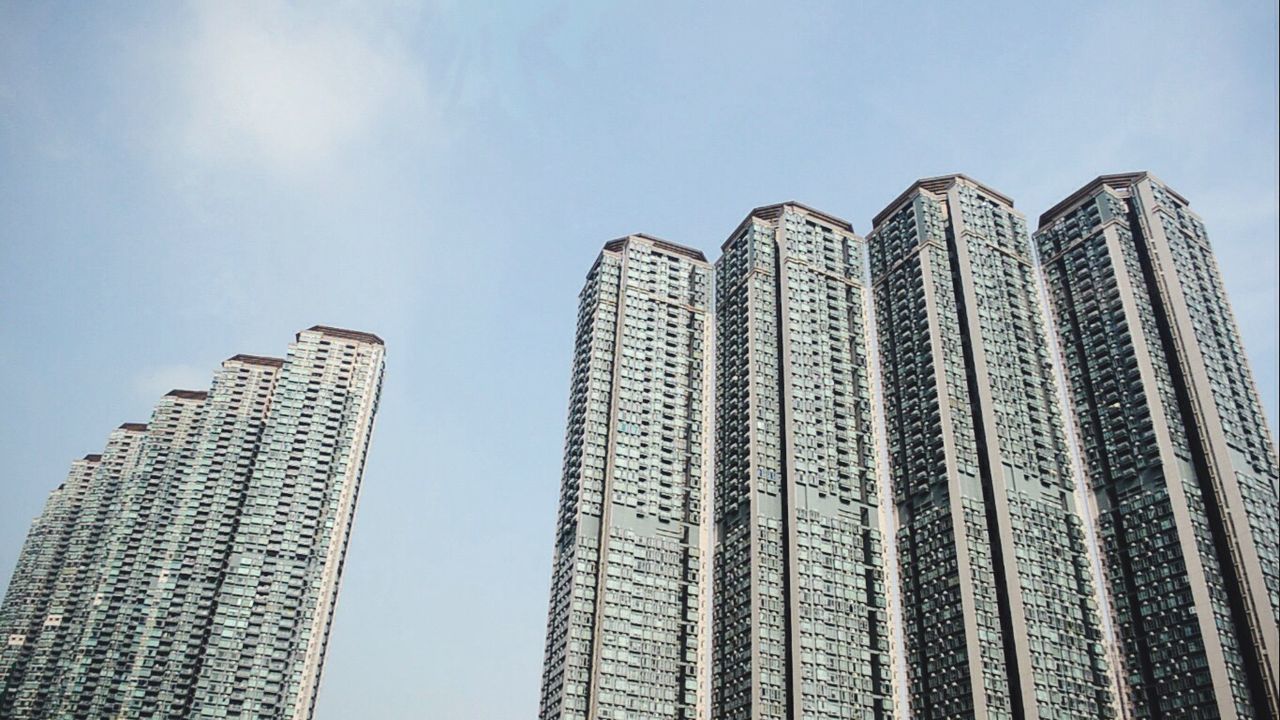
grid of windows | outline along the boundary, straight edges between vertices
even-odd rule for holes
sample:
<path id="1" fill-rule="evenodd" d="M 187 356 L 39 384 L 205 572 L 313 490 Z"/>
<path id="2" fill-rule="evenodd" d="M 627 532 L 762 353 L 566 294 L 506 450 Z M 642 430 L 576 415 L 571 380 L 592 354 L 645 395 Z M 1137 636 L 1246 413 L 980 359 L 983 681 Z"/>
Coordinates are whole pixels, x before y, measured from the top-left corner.
<path id="1" fill-rule="evenodd" d="M 105 547 L 99 540 L 109 532 L 113 519 L 112 509 L 122 485 L 138 464 L 147 430 L 147 425 L 128 423 L 113 431 L 85 486 L 74 511 L 60 518 L 67 523 L 61 530 L 66 536 L 65 551 L 49 579 L 48 592 L 38 613 L 39 623 L 23 645 L 22 660 L 11 669 L 0 692 L 0 715 L 17 719 L 52 716 L 66 699 L 64 694 L 77 692 L 67 682 L 89 611 L 95 599 L 96 574 L 103 565 Z"/>
<path id="2" fill-rule="evenodd" d="M 919 181 L 877 217 L 869 242 L 885 399 L 886 431 L 896 506 L 911 709 L 915 718 L 983 717 L 1011 718 L 1034 712 L 1042 717 L 1093 718 L 1111 714 L 1113 704 L 1082 519 L 1078 513 L 1025 223 L 1007 198 L 960 175 Z"/>
<path id="3" fill-rule="evenodd" d="M 553 571 L 540 710 L 542 719 L 659 717 L 692 720 L 705 717 L 706 626 L 704 532 L 707 374 L 709 267 L 700 253 L 638 234 L 607 243 L 581 292 Z"/>
<path id="4" fill-rule="evenodd" d="M 230 546 L 226 539 L 234 535 L 266 421 L 272 395 L 283 363 L 279 360 L 238 355 L 224 362 L 207 397 L 204 428 L 198 437 L 191 469 L 178 478 L 174 491 L 176 507 L 164 532 L 154 585 L 147 598 L 149 609 L 143 627 L 147 651 L 135 662 L 128 682 L 137 690 L 125 700 L 130 710 L 141 714 L 155 710 L 164 715 L 189 714 L 199 667 L 203 664 L 213 610 Z"/>
<path id="5" fill-rule="evenodd" d="M 713 716 L 717 718 L 886 718 L 892 715 L 892 675 L 866 339 L 863 244 L 846 223 L 797 203 L 755 209 L 729 238 L 717 267 L 717 440 Z"/>
<path id="6" fill-rule="evenodd" d="M 126 424 L 112 434 L 102 455 L 79 460 L 34 523 L 0 616 L 0 630 L 7 638 L 0 661 L 0 715 L 15 718 L 64 717 L 310 717 L 381 381 L 384 347 L 375 336 L 319 326 L 298 334 L 286 360 L 239 355 L 225 361 L 209 392 L 173 390 L 158 404 L 148 425 Z"/>
<path id="7" fill-rule="evenodd" d="M 4 633 L 0 654 L 0 691 L 0 712 L 13 713 L 14 697 L 48 617 L 49 603 L 57 576 L 66 560 L 70 545 L 70 532 L 79 513 L 89 486 L 101 461 L 101 455 L 88 455 L 73 463 L 66 481 L 50 494 L 42 513 L 33 521 L 0 611 L 0 632 Z"/>
<path id="8" fill-rule="evenodd" d="M 153 412 L 135 469 L 122 483 L 111 506 L 112 518 L 101 537 L 101 560 L 96 570 L 96 587 L 65 679 L 75 692 L 63 693 L 55 713 L 60 716 L 87 717 L 117 717 L 127 702 L 127 695 L 119 690 L 143 652 L 141 631 L 151 614 L 151 587 L 156 581 L 155 568 L 166 549 L 164 534 L 171 520 L 176 486 L 174 478 L 190 466 L 204 418 L 206 393 L 175 391 L 164 397 Z"/>
<path id="9" fill-rule="evenodd" d="M 1276 715 L 1276 590 L 1280 518 L 1276 455 L 1203 225 L 1180 196 L 1146 173 L 1099 177 L 1043 216 L 1036 238 L 1052 306 L 1084 464 L 1097 507 L 1097 521 L 1112 610 L 1123 655 L 1122 685 L 1135 717 L 1263 717 Z"/>
<path id="10" fill-rule="evenodd" d="M 1280 467 L 1203 224 L 1180 195 L 1145 173 L 1101 177 L 1043 215 L 1036 237 L 1041 273 L 1037 275 L 1024 221 L 1008 198 L 959 174 L 918 181 L 876 218 L 869 249 L 846 222 L 794 202 L 755 209 L 731 235 L 715 268 L 715 479 L 710 478 L 710 267 L 701 253 L 641 234 L 606 243 L 580 295 L 539 716 L 543 719 L 869 719 L 895 715 L 882 527 L 894 527 L 910 713 L 917 718 L 1276 717 L 1280 590 Z M 125 424 L 111 434 L 105 452 L 78 460 L 32 526 L 0 613 L 0 715 L 7 717 L 310 717 L 380 390 L 384 346 L 374 335 L 317 326 L 299 334 L 286 359 L 237 355 L 224 363 L 209 391 L 172 391 L 146 424 Z M 1102 556 L 1103 584 L 1119 650 L 1106 649 L 1055 380 L 1054 351 L 1061 363 Z M 876 452 L 885 443 L 895 522 L 881 518 Z M 867 320 L 875 311 L 881 387 L 870 383 Z M 1058 345 L 1050 346 L 1038 295 L 1044 277 Z M 884 425 L 875 428 L 871 401 L 883 391 Z"/>

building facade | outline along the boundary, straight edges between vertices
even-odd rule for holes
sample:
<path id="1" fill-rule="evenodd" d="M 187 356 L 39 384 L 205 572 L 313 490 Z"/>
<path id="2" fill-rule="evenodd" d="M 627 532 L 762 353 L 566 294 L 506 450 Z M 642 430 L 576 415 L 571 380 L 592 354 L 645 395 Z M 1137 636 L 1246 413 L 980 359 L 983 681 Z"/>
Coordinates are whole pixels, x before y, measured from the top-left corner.
<path id="1" fill-rule="evenodd" d="M 8 718 L 149 717 L 310 718 L 342 564 L 378 400 L 384 361 L 384 343 L 374 335 L 318 326 L 299 333 L 284 359 L 238 355 L 223 363 L 210 391 L 175 390 L 160 400 L 149 424 L 125 424 L 111 434 L 105 452 L 77 461 L 32 526 L 0 614 L 0 716 Z"/>
<path id="2" fill-rule="evenodd" d="M 1146 172 L 1099 177 L 1041 216 L 1036 239 L 1051 303 L 1085 469 L 1093 493 L 1109 597 L 1123 656 L 1122 693 L 1137 718 L 1277 718 L 1277 617 L 1280 592 L 1280 503 L 1276 453 L 1204 226 L 1183 197 Z"/>
<path id="3" fill-rule="evenodd" d="M 80 694 L 66 683 L 80 646 L 88 615 L 96 597 L 97 573 L 103 566 L 105 548 L 98 540 L 109 532 L 114 521 L 113 505 L 122 485 L 137 463 L 148 431 L 145 424 L 125 423 L 110 434 L 103 453 L 74 463 L 68 481 L 53 494 L 46 509 L 54 512 L 36 520 L 17 567 L 26 565 L 28 553 L 42 565 L 46 558 L 52 562 L 48 572 L 31 591 L 41 602 L 27 612 L 10 613 L 10 599 L 20 606 L 24 599 L 8 592 L 0 619 L 14 661 L 0 689 L 0 717 L 25 718 L 57 717 L 62 705 Z M 15 577 L 11 585 L 27 585 L 28 579 Z M 10 621 L 18 616 L 25 616 L 26 623 Z M 54 540 L 49 546 L 40 540 Z"/>
<path id="4" fill-rule="evenodd" d="M 917 181 L 878 215 L 868 238 L 884 399 L 885 433 L 897 520 L 897 540 L 911 715 L 916 718 L 1108 718 L 1115 710 L 1085 532 L 1067 445 L 1026 224 L 1007 197 L 961 175 Z"/>
<path id="5" fill-rule="evenodd" d="M 206 661 L 213 616 L 233 542 L 227 542 L 239 528 L 245 497 L 256 464 L 273 397 L 285 361 L 280 358 L 236 355 L 223 362 L 206 394 L 204 426 L 197 437 L 188 472 L 180 476 L 172 489 L 176 508 L 153 559 L 159 574 L 147 597 L 148 611 L 140 628 L 149 652 L 132 665 L 126 682 L 130 686 L 149 685 L 149 692 L 141 698 L 125 698 L 130 712 L 142 713 L 156 707 L 160 714 L 175 716 L 193 711 L 198 678 Z"/>
<path id="6" fill-rule="evenodd" d="M 795 202 L 755 209 L 728 238 L 716 267 L 717 420 L 716 424 L 713 717 L 725 720 L 883 718 L 893 717 L 893 674 L 867 338 L 864 244 L 848 223 Z"/>
<path id="7" fill-rule="evenodd" d="M 580 297 L 539 716 L 543 720 L 652 718 L 705 719 L 708 645 L 706 602 L 708 471 L 707 415 L 710 390 L 709 354 L 712 338 L 709 317 L 710 269 L 702 253 L 644 235 L 633 235 L 607 243 L 589 273 Z"/>
<path id="8" fill-rule="evenodd" d="M 66 480 L 50 494 L 42 512 L 33 522 L 23 547 L 0 609 L 0 627 L 4 642 L 0 647 L 0 680 L 4 680 L 4 694 L 0 711 L 12 712 L 16 696 L 33 658 L 36 641 L 50 617 L 48 612 L 56 578 L 62 568 L 70 550 L 70 533 L 102 456 L 94 453 L 74 462 Z"/>

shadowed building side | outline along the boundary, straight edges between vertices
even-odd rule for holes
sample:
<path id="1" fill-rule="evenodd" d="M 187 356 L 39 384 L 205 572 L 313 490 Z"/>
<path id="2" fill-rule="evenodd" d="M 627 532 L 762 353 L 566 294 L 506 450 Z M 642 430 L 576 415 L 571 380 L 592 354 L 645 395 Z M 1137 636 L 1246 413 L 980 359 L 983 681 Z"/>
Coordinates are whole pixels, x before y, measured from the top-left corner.
<path id="1" fill-rule="evenodd" d="M 1276 452 L 1203 222 L 1190 210 L 1187 200 L 1146 172 L 1099 176 L 1043 215 L 1036 235 L 1042 271 L 1049 291 L 1081 452 L 1094 501 L 1111 607 L 1124 659 L 1123 692 L 1137 718 L 1180 716 L 1254 718 L 1277 717 L 1277 616 L 1280 593 L 1280 504 Z"/>
<path id="2" fill-rule="evenodd" d="M 877 216 L 869 241 L 885 404 L 886 436 L 897 517 L 910 702 L 913 717 L 1093 718 L 1110 716 L 1114 705 L 1082 515 L 1079 511 L 1025 222 L 1007 197 L 961 174 L 917 181 Z"/>

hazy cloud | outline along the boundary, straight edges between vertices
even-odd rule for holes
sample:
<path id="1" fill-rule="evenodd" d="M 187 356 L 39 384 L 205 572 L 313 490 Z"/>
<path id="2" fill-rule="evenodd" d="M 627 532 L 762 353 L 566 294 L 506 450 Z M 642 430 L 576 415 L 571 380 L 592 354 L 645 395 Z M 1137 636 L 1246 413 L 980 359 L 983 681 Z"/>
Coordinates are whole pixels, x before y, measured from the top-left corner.
<path id="1" fill-rule="evenodd" d="M 255 163 L 277 173 L 303 173 L 317 168 L 375 132 L 395 104 L 421 100 L 423 80 L 388 29 L 370 21 L 379 14 L 366 6 L 319 8 L 314 4 L 203 2 L 195 5 L 195 32 L 180 64 L 183 98 L 186 105 L 181 140 L 189 156 L 214 162 Z"/>

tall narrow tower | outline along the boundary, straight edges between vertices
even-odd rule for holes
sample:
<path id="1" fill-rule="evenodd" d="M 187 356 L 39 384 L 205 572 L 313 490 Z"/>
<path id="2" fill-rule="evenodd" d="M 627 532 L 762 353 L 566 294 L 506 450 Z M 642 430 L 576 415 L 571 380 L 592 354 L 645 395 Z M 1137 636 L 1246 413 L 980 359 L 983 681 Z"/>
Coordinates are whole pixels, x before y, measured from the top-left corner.
<path id="1" fill-rule="evenodd" d="M 241 493 L 236 531 L 226 554 L 193 695 L 191 715 L 198 718 L 271 717 L 306 720 L 312 716 L 342 571 L 380 394 L 385 355 L 383 340 L 368 333 L 318 326 L 298 333 L 276 376 L 252 471 Z M 260 392 L 270 373 L 247 373 L 258 385 L 244 384 Z M 252 413 L 257 409 L 251 400 L 246 411 Z"/>
<path id="2" fill-rule="evenodd" d="M 886 432 L 897 519 L 911 709 L 914 718 L 1096 718 L 1109 716 L 1113 704 L 1083 523 L 1079 512 L 1025 222 L 1008 198 L 960 174 L 917 181 L 876 217 L 869 241 L 885 402 Z"/>
<path id="3" fill-rule="evenodd" d="M 1042 215 L 1036 238 L 1052 305 L 1085 467 L 1094 496 L 1109 595 L 1124 658 L 1123 684 L 1136 717 L 1277 718 L 1277 618 L 1280 590 L 1280 502 L 1276 453 L 1204 226 L 1185 199 L 1146 172 L 1100 176 Z"/>
<path id="4" fill-rule="evenodd" d="M 271 400 L 285 360 L 240 354 L 225 360 L 214 377 L 211 389 L 205 395 L 205 421 L 187 471 L 178 476 L 171 492 L 176 510 L 154 549 L 158 579 L 146 597 L 148 609 L 140 628 L 144 642 L 154 648 L 132 664 L 127 681 L 130 686 L 149 685 L 150 693 L 130 696 L 125 701 L 130 712 L 178 716 L 192 708 L 197 679 L 206 659 L 215 604 L 236 531 L 272 404 Z"/>
<path id="5" fill-rule="evenodd" d="M 844 221 L 794 202 L 754 209 L 725 242 L 717 268 L 717 437 L 713 716 L 719 720 L 892 718 L 892 673 L 866 332 L 863 242 Z"/>
<path id="6" fill-rule="evenodd" d="M 649 718 L 692 720 L 704 718 L 707 654 L 706 523 L 708 447 L 706 427 L 711 378 L 707 361 L 711 340 L 708 312 L 710 269 L 702 253 L 645 235 L 633 235 L 607 243 L 588 275 L 580 298 L 539 717 L 543 720 Z"/>
<path id="7" fill-rule="evenodd" d="M 6 677 L 0 679 L 0 717 L 20 719 L 51 717 L 63 703 L 77 699 L 65 681 L 77 654 L 90 609 L 94 606 L 99 571 L 104 565 L 106 548 L 100 539 L 110 533 L 117 519 L 113 507 L 122 486 L 126 485 L 139 460 L 147 432 L 146 424 L 125 423 L 110 433 L 104 452 L 73 463 L 70 477 L 50 498 L 45 513 L 34 522 L 11 585 L 33 593 L 32 597 L 9 592 L 0 616 L 14 660 Z M 17 575 L 31 561 L 37 564 L 52 563 L 48 573 L 34 579 Z M 40 536 L 58 539 L 47 545 L 36 540 Z M 21 610 L 33 599 L 29 615 Z"/>

